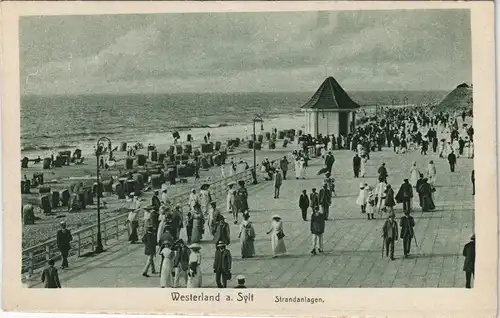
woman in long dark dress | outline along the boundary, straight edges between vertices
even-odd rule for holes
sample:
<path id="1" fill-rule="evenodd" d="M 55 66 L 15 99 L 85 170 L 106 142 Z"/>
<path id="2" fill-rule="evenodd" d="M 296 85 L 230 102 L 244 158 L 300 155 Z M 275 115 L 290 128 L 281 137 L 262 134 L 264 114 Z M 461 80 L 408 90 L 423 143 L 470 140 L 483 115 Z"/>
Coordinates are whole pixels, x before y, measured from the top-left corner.
<path id="1" fill-rule="evenodd" d="M 422 207 L 423 205 L 422 195 L 420 191 L 420 188 L 423 183 L 423 176 L 424 176 L 421 172 L 418 181 L 417 179 L 416 186 L 416 192 L 418 193 L 419 201 L 419 206 Z"/>
<path id="2" fill-rule="evenodd" d="M 394 212 L 394 207 L 396 204 L 394 197 L 394 191 L 391 186 L 391 185 L 388 184 L 386 187 L 385 202 L 385 208 L 386 206 L 389 210 L 390 214 L 393 214 Z"/>
<path id="3" fill-rule="evenodd" d="M 421 185 L 419 190 L 422 197 L 422 210 L 423 212 L 427 212 L 431 211 L 435 209 L 435 205 L 433 201 L 432 195 L 433 191 L 434 188 L 428 183 L 428 179 L 424 178 Z"/>

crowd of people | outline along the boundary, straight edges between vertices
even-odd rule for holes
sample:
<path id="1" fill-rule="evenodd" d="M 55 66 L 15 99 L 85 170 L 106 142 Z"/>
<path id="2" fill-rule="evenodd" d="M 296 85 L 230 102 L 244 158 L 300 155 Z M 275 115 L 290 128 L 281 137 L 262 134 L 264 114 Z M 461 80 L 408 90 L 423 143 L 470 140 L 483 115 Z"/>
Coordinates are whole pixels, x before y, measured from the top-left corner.
<path id="1" fill-rule="evenodd" d="M 377 182 L 371 185 L 364 181 L 360 183 L 356 204 L 360 207 L 360 213 L 370 220 L 385 219 L 381 229 L 386 257 L 394 261 L 394 243 L 402 238 L 404 258 L 410 257 L 412 241 L 416 242 L 415 233 L 415 221 L 411 214 L 419 207 L 423 213 L 435 210 L 437 171 L 433 160 L 448 159 L 451 173 L 455 171 L 458 156 L 474 157 L 473 129 L 464 122 L 460 131 L 457 119 L 444 113 L 433 114 L 426 108 L 408 109 L 386 109 L 382 115 L 344 136 L 303 136 L 300 140 L 301 148 L 277 161 L 271 162 L 266 158 L 259 167 L 266 180 L 273 181 L 274 199 L 280 198 L 280 190 L 290 170 L 295 170 L 295 180 L 305 179 L 311 152 L 324 158 L 324 166 L 317 174 L 326 176 L 320 187 L 311 189 L 311 194 L 304 189 L 300 195 L 298 205 L 303 221 L 310 222 L 311 242 L 311 255 L 324 252 L 323 238 L 325 222 L 336 218 L 329 210 L 336 195 L 334 173 L 335 158 L 332 150 L 345 149 L 354 152 L 352 163 L 354 179 L 365 177 L 367 164 L 371 153 L 387 148 L 403 156 L 419 148 L 421 156 L 430 156 L 426 169 L 420 169 L 415 160 L 408 171 L 408 178 L 404 178 L 397 189 L 388 182 L 389 168 L 383 163 L 379 166 Z M 143 209 L 139 198 L 130 196 L 131 205 L 127 223 L 129 227 L 129 243 L 143 242 L 146 262 L 142 272 L 143 277 L 159 273 L 161 287 L 202 287 L 202 269 L 201 241 L 212 241 L 215 246 L 213 270 L 218 288 L 225 288 L 232 277 L 232 255 L 228 247 L 231 243 L 230 225 L 223 214 L 228 215 L 239 230 L 237 234 L 242 259 L 253 258 L 256 254 L 254 243 L 256 232 L 252 222 L 249 204 L 249 194 L 244 181 L 228 183 L 224 211 L 220 211 L 207 186 L 202 186 L 200 190 L 193 189 L 189 197 L 188 211 L 183 211 L 181 205 L 171 205 L 166 187 L 155 193 L 149 206 Z M 271 222 L 266 234 L 270 236 L 273 259 L 287 253 L 282 216 L 276 214 L 269 217 Z M 463 253 L 467 260 L 468 286 L 470 287 L 470 269 L 474 262 L 475 255 L 470 246 Z M 142 240 L 138 238 L 139 214 L 143 210 L 144 227 Z M 397 223 L 395 208 L 401 203 L 403 215 Z M 157 273 L 154 261 L 157 254 L 161 257 L 160 267 Z M 238 288 L 244 288 L 244 276 L 238 276 Z M 233 157 L 230 171 L 237 165 Z M 180 237 L 185 228 L 186 242 Z M 474 186 L 474 171 L 470 177 Z"/>

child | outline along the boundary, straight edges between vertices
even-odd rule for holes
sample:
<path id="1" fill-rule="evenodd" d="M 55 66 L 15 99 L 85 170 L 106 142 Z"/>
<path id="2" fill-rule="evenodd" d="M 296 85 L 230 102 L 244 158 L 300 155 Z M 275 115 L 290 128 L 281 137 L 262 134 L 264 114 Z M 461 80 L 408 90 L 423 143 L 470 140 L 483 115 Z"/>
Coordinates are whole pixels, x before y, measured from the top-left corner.
<path id="1" fill-rule="evenodd" d="M 360 191 L 358 197 L 355 203 L 361 207 L 361 213 L 366 213 L 367 196 L 367 192 L 366 188 L 368 187 L 366 183 L 361 183 L 360 186 Z"/>
<path id="2" fill-rule="evenodd" d="M 337 196 L 335 190 L 335 178 L 333 178 L 332 177 L 331 182 L 330 188 L 333 195 Z"/>
<path id="3" fill-rule="evenodd" d="M 375 203 L 375 197 L 373 192 L 371 188 L 369 188 L 368 196 L 367 201 L 368 202 L 367 207 L 367 214 L 368 220 L 373 219 L 373 220 L 375 219 L 374 215 Z M 370 217 L 371 215 L 371 219 Z"/>

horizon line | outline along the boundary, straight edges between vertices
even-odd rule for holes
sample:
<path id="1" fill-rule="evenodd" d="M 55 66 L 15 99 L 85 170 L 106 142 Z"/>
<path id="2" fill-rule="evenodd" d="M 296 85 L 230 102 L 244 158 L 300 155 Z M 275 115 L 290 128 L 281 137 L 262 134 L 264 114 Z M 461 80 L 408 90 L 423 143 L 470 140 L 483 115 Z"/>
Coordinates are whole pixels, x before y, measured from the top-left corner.
<path id="1" fill-rule="evenodd" d="M 137 95 L 169 95 L 192 94 L 242 94 L 269 93 L 311 93 L 312 96 L 315 91 L 307 90 L 299 90 L 295 91 L 202 91 L 196 92 L 192 91 L 178 92 L 138 92 L 116 93 L 109 92 L 97 93 L 82 92 L 80 93 L 55 93 L 51 94 L 31 93 L 20 93 L 20 97 L 33 96 L 41 96 L 45 97 L 54 96 L 88 96 L 111 95 L 119 96 L 120 95 L 124 96 Z M 451 92 L 453 89 L 448 90 L 444 89 L 403 89 L 371 90 L 362 89 L 358 90 L 344 90 L 348 93 L 353 92 Z"/>

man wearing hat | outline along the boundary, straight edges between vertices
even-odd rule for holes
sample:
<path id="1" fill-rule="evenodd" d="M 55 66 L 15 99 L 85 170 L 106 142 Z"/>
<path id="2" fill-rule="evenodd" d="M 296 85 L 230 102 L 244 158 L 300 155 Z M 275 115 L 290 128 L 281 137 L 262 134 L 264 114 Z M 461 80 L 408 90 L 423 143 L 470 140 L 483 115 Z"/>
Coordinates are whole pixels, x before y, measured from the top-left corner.
<path id="1" fill-rule="evenodd" d="M 57 233 L 57 245 L 62 257 L 62 267 L 63 269 L 68 267 L 68 262 L 67 258 L 71 247 L 72 236 L 70 230 L 66 228 L 66 222 L 61 220 L 60 224 L 61 228 Z"/>
<path id="2" fill-rule="evenodd" d="M 359 174 L 361 166 L 361 159 L 358 154 L 359 153 L 356 153 L 353 158 L 353 168 L 354 176 L 355 178 L 359 178 Z"/>
<path id="3" fill-rule="evenodd" d="M 380 180 L 387 183 L 387 177 L 388 175 L 387 170 L 385 166 L 385 163 L 381 163 L 383 164 L 379 167 L 378 172 L 379 176 L 379 180 Z"/>
<path id="4" fill-rule="evenodd" d="M 157 213 L 159 211 L 161 204 L 159 197 L 158 198 L 159 192 L 157 191 L 155 191 L 153 196 L 152 199 L 152 205 Z"/>
<path id="5" fill-rule="evenodd" d="M 313 211 L 315 210 L 318 211 L 319 209 L 319 196 L 317 192 L 316 193 L 316 188 L 312 188 L 312 192 L 310 195 L 310 205 Z"/>
<path id="6" fill-rule="evenodd" d="M 275 199 L 279 198 L 280 190 L 280 188 L 282 184 L 282 176 L 280 170 L 281 169 L 276 169 L 275 173 L 274 174 L 274 199 Z"/>
<path id="7" fill-rule="evenodd" d="M 398 226 L 395 220 L 394 221 L 395 216 L 394 213 L 390 213 L 389 217 L 385 222 L 383 228 L 383 234 L 384 242 L 386 250 L 386 257 L 388 257 L 389 255 L 389 250 L 390 248 L 390 259 L 394 261 L 394 244 L 398 239 Z"/>
<path id="8" fill-rule="evenodd" d="M 310 202 L 306 189 L 302 190 L 302 193 L 299 198 L 299 208 L 300 208 L 302 213 L 302 217 L 304 221 L 307 221 L 307 211 L 310 205 Z"/>
<path id="9" fill-rule="evenodd" d="M 473 234 L 470 239 L 470 241 L 466 244 L 465 245 L 463 249 L 463 256 L 465 257 L 463 269 L 465 271 L 466 277 L 466 288 L 470 289 L 471 287 L 471 279 L 473 275 L 474 277 L 475 267 L 475 234 Z"/>
<path id="10" fill-rule="evenodd" d="M 329 207 L 331 203 L 331 193 L 329 189 L 328 188 L 328 184 L 325 183 L 319 193 L 319 204 L 321 208 L 321 213 L 325 219 L 326 220 L 328 220 L 329 214 Z"/>
<path id="11" fill-rule="evenodd" d="M 143 270 L 142 276 L 149 277 L 148 272 L 150 266 L 152 270 L 152 274 L 156 273 L 154 261 L 154 257 L 156 252 L 157 239 L 156 238 L 156 233 L 153 232 L 153 227 L 148 225 L 146 232 L 143 237 L 142 240 L 144 244 L 144 253 L 146 256 L 146 264 Z"/>
<path id="12" fill-rule="evenodd" d="M 412 239 L 414 236 L 414 230 L 415 222 L 413 217 L 411 216 L 409 211 L 405 211 L 403 216 L 400 221 L 401 232 L 401 236 L 399 236 L 403 239 L 403 243 L 404 257 L 406 258 L 409 256 L 410 252 L 411 245 Z"/>
<path id="13" fill-rule="evenodd" d="M 208 215 L 208 225 L 210 233 L 213 235 L 215 234 L 216 226 L 216 222 L 221 214 L 219 210 L 216 206 L 216 202 L 215 201 L 211 201 L 213 202 L 210 202 L 211 207 L 210 207 Z"/>
<path id="14" fill-rule="evenodd" d="M 328 152 L 328 153 L 325 158 L 325 164 L 327 171 L 327 172 L 331 174 L 333 165 L 335 161 L 335 159 L 331 152 Z"/>
<path id="15" fill-rule="evenodd" d="M 246 288 L 245 283 L 245 276 L 243 275 L 238 275 L 237 278 L 237 286 L 235 288 L 241 289 L 241 288 L 245 289 Z"/>
<path id="16" fill-rule="evenodd" d="M 404 181 L 396 195 L 396 201 L 399 203 L 403 203 L 403 211 L 409 211 L 411 207 L 410 204 L 413 197 L 413 192 L 412 185 L 410 184 L 408 179 L 404 179 Z"/>
<path id="17" fill-rule="evenodd" d="M 218 288 L 227 288 L 227 280 L 231 280 L 231 271 L 232 259 L 230 251 L 226 249 L 226 244 L 222 242 L 218 242 L 217 247 L 215 254 L 214 263 L 213 268 L 216 275 L 216 281 Z"/>
<path id="18" fill-rule="evenodd" d="M 42 273 L 41 278 L 43 285 L 44 283 L 44 288 L 61 288 L 61 284 L 59 278 L 57 269 L 54 266 L 55 263 L 53 259 L 48 260 L 48 267 L 43 270 Z"/>

